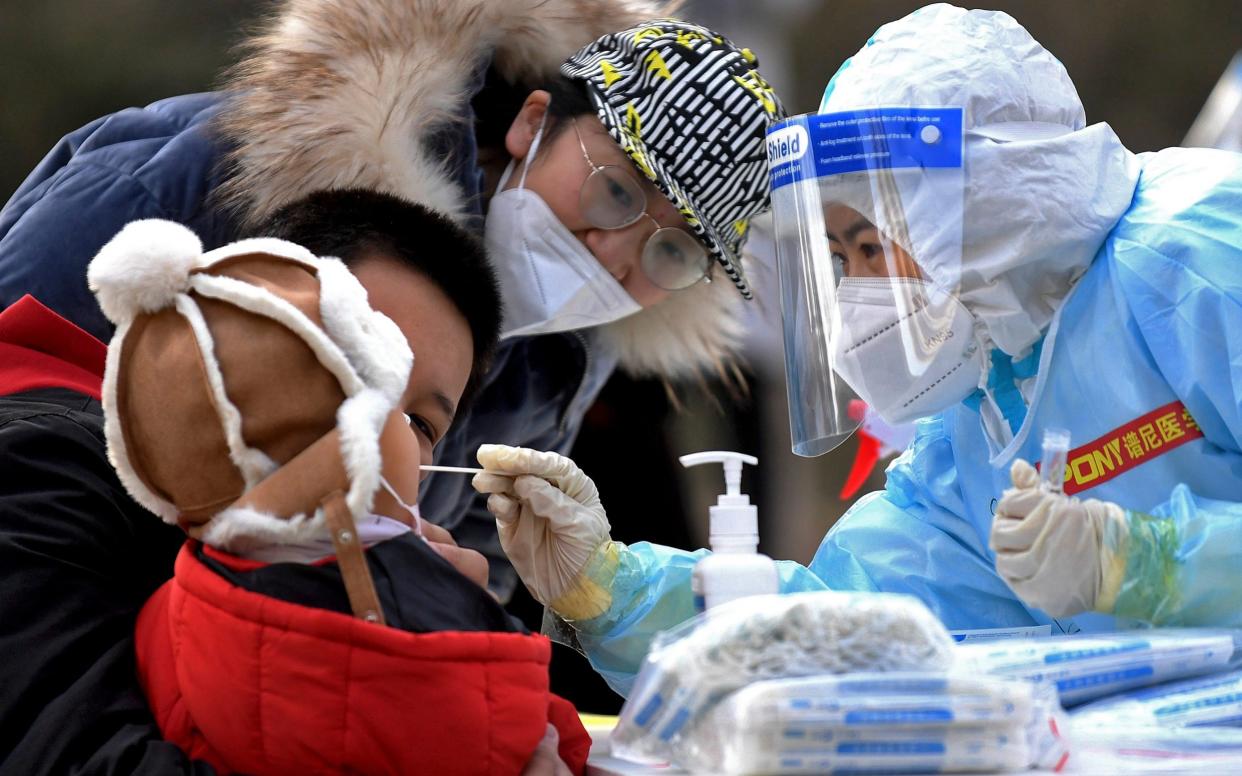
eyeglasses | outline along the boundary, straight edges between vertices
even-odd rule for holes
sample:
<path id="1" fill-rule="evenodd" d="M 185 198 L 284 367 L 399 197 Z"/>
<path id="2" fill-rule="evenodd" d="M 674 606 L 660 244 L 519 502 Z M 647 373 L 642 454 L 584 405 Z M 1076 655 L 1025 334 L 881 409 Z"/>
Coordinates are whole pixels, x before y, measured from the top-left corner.
<path id="1" fill-rule="evenodd" d="M 641 260 L 642 271 L 654 285 L 665 290 L 674 291 L 688 288 L 708 276 L 711 260 L 707 251 L 696 238 L 684 230 L 673 227 L 663 227 L 647 213 L 647 197 L 635 178 L 617 165 L 598 166 L 591 159 L 576 123 L 571 121 L 584 157 L 592 170 L 581 187 L 579 201 L 581 214 L 593 227 L 606 230 L 626 228 L 645 216 L 657 228 L 644 245 Z"/>

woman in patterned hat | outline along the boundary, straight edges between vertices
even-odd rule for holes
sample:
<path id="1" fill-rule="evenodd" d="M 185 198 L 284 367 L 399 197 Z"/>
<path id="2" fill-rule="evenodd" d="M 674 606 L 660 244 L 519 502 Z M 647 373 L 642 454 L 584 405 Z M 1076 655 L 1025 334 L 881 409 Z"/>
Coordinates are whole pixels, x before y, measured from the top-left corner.
<path id="1" fill-rule="evenodd" d="M 527 96 L 503 141 L 511 158 L 488 205 L 486 235 L 499 271 L 517 283 L 530 281 L 521 275 L 531 270 L 552 277 L 582 273 L 595 294 L 547 301 L 542 310 L 510 309 L 506 300 L 506 332 L 548 331 L 621 319 L 638 309 L 652 307 L 715 276 L 727 277 L 745 299 L 752 296 L 738 257 L 750 218 L 766 209 L 768 198 L 766 147 L 758 139 L 769 123 L 783 115 L 779 101 L 758 72 L 756 58 L 708 29 L 675 20 L 656 20 L 604 37 L 573 55 L 560 69 L 561 78 Z M 593 277 L 601 274 L 618 282 L 618 289 Z M 557 268 L 540 267 L 540 260 L 559 259 Z M 704 288 L 699 301 L 708 301 L 710 291 Z M 588 254 L 600 267 L 586 267 Z"/>

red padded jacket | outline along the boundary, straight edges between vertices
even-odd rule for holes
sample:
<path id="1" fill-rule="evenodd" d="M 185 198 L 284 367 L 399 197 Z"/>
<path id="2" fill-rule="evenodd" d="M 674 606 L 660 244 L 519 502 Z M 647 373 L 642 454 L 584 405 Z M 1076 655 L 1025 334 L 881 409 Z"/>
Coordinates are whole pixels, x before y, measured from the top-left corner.
<path id="1" fill-rule="evenodd" d="M 447 631 L 421 634 L 370 624 L 338 612 L 303 607 L 236 587 L 202 563 L 189 542 L 176 559 L 175 576 L 152 596 L 137 621 L 136 642 L 139 674 L 162 733 L 193 757 L 208 761 L 221 771 L 260 775 L 296 773 L 437 774 L 520 774 L 550 722 L 559 729 L 561 758 L 578 774 L 583 772 L 591 742 L 570 704 L 548 692 L 549 642 L 543 636 L 508 633 Z M 212 558 L 239 570 L 256 565 L 206 549 Z"/>

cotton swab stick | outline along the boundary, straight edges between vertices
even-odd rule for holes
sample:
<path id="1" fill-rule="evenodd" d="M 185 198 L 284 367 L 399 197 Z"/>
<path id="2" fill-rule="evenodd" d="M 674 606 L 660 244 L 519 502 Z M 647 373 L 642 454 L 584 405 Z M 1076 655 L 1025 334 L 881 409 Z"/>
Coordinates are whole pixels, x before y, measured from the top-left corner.
<path id="1" fill-rule="evenodd" d="M 470 474 L 485 473 L 484 469 L 477 468 L 446 466 L 430 465 L 420 465 L 419 469 L 423 471 Z"/>

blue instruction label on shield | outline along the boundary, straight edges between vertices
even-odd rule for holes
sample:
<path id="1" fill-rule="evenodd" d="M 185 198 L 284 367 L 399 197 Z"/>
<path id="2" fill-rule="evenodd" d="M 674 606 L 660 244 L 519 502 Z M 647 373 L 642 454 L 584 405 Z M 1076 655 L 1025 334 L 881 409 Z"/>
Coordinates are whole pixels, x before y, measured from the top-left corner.
<path id="1" fill-rule="evenodd" d="M 869 170 L 923 168 L 961 168 L 963 155 L 963 112 L 961 108 L 877 108 L 866 110 L 798 116 L 772 126 L 767 133 L 767 148 L 772 188 L 776 189 L 801 180 Z"/>

